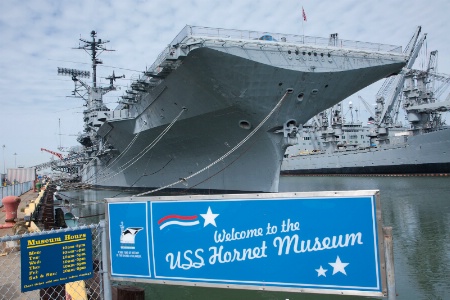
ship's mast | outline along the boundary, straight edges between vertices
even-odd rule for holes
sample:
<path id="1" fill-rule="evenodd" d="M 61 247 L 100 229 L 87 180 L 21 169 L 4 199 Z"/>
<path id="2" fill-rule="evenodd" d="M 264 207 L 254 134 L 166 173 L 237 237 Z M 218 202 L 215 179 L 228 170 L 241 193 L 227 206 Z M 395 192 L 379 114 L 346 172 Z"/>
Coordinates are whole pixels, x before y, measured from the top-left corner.
<path id="1" fill-rule="evenodd" d="M 97 65 L 104 63 L 98 58 L 100 54 L 106 51 L 114 51 L 116 50 L 106 49 L 105 44 L 110 42 L 108 40 L 96 39 L 97 34 L 96 31 L 92 30 L 91 33 L 92 40 L 88 40 L 81 38 L 79 39 L 83 44 L 78 47 L 73 49 L 82 49 L 86 51 L 91 58 L 92 64 L 92 87 L 90 87 L 86 84 L 74 76 L 73 79 L 76 83 L 77 81 L 87 90 L 89 95 L 89 99 L 85 99 L 87 103 L 88 110 L 101 110 L 105 109 L 102 99 L 103 94 L 116 89 L 112 84 L 108 87 L 104 88 L 97 88 Z"/>
<path id="2" fill-rule="evenodd" d="M 97 33 L 93 30 L 91 32 L 92 41 L 90 41 L 80 38 L 79 40 L 85 44 L 73 49 L 84 49 L 91 57 L 93 74 L 92 79 L 92 87 L 95 88 L 97 87 L 96 76 L 96 68 L 98 64 L 102 64 L 103 63 L 98 57 L 102 52 L 107 51 L 114 51 L 116 50 L 106 49 L 104 45 L 105 44 L 111 42 L 108 40 L 104 40 L 98 39 L 96 40 Z"/>
<path id="3" fill-rule="evenodd" d="M 89 72 L 63 68 L 58 68 L 58 73 L 62 75 L 71 75 L 75 85 L 74 91 L 72 92 L 73 96 L 83 98 L 86 102 L 86 108 L 83 112 L 85 124 L 84 129 L 85 133 L 79 136 L 78 140 L 84 147 L 90 147 L 92 151 L 99 150 L 99 142 L 96 137 L 95 133 L 107 118 L 106 116 L 109 109 L 104 105 L 102 96 L 108 92 L 116 89 L 113 83 L 117 78 L 123 78 L 126 76 L 115 76 L 114 73 L 110 76 L 105 78 L 111 82 L 108 87 L 97 87 L 97 65 L 104 63 L 97 57 L 105 51 L 114 51 L 116 50 L 106 49 L 105 45 L 109 40 L 96 39 L 97 33 L 92 29 L 91 34 L 92 40 L 87 40 L 82 38 L 78 39 L 82 42 L 78 47 L 72 49 L 82 49 L 86 51 L 91 58 L 92 64 L 92 85 L 90 86 L 79 77 L 90 77 Z"/>

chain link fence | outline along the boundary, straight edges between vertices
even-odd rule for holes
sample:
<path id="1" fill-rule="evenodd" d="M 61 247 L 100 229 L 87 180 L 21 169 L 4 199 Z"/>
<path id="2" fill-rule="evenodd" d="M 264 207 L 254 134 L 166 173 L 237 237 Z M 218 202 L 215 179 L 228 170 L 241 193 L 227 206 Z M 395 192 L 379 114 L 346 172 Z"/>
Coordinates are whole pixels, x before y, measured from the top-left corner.
<path id="1" fill-rule="evenodd" d="M 39 299 L 51 300 L 55 299 L 62 300 L 92 300 L 103 299 L 104 294 L 102 272 L 102 235 L 104 228 L 99 224 L 54 230 L 50 230 L 33 233 L 27 233 L 25 222 L 18 222 L 15 229 L 16 235 L 0 237 L 0 300 L 10 300 L 15 299 L 34 300 Z M 45 239 L 48 235 L 56 233 L 69 233 L 81 229 L 89 229 L 91 230 L 92 236 L 92 262 L 86 262 L 93 264 L 93 277 L 88 279 L 25 292 L 21 293 L 21 276 L 29 276 L 26 274 L 21 274 L 21 260 L 20 243 L 23 238 L 34 237 L 41 239 Z"/>

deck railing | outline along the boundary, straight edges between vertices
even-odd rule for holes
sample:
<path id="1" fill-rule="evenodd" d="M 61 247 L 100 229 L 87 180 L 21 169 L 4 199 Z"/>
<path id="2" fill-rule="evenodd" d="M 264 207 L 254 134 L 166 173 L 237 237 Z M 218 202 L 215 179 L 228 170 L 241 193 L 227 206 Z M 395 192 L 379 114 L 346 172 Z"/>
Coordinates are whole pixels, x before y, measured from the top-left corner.
<path id="1" fill-rule="evenodd" d="M 187 35 L 202 36 L 216 38 L 227 38 L 238 39 L 257 40 L 261 39 L 270 40 L 278 42 L 286 42 L 298 44 L 309 44 L 327 46 L 333 46 L 347 48 L 371 50 L 376 51 L 380 51 L 400 53 L 402 52 L 402 47 L 400 46 L 377 43 L 373 43 L 340 39 L 337 38 L 337 35 L 333 38 L 314 37 L 310 36 L 265 32 L 227 29 L 192 26 L 187 25 L 177 36 L 170 45 L 174 45 L 181 42 Z"/>
<path id="2" fill-rule="evenodd" d="M 19 196 L 32 189 L 33 187 L 33 183 L 31 180 L 30 182 L 18 183 L 10 185 L 2 186 L 0 188 L 0 208 L 2 205 L 1 201 L 4 197 L 9 196 Z"/>

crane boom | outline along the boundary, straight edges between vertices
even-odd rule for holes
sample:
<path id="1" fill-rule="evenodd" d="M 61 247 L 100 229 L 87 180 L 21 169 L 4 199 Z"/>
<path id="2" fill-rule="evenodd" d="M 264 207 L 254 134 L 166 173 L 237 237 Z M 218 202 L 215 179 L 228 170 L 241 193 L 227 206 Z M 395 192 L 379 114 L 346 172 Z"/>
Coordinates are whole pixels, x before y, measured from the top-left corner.
<path id="1" fill-rule="evenodd" d="M 60 153 L 56 152 L 43 148 L 41 148 L 41 151 L 45 151 L 52 154 L 56 156 L 62 160 L 63 160 L 63 155 Z"/>
<path id="2" fill-rule="evenodd" d="M 382 124 L 389 118 L 395 104 L 397 98 L 402 89 L 405 79 L 405 75 L 406 71 L 412 68 L 422 46 L 426 38 L 427 34 L 423 34 L 421 38 L 418 41 L 417 39 L 421 29 L 420 25 L 407 47 L 408 49 L 411 45 L 410 53 L 408 61 L 406 65 L 400 73 L 395 79 L 396 83 L 394 87 L 391 87 L 395 80 L 389 80 L 389 85 L 385 86 L 383 91 L 381 91 L 377 94 L 377 98 L 385 96 L 381 92 L 391 91 L 391 95 L 385 101 L 384 107 L 381 115 L 378 121 L 378 125 Z"/>
<path id="3" fill-rule="evenodd" d="M 432 51 L 431 50 L 429 60 L 426 73 L 432 73 L 430 72 L 436 73 L 437 71 L 437 57 L 438 51 L 436 50 Z"/>
<path id="4" fill-rule="evenodd" d="M 367 111 L 370 115 L 371 117 L 375 119 L 375 115 L 372 108 L 370 106 L 359 94 L 358 97 L 361 100 Z"/>

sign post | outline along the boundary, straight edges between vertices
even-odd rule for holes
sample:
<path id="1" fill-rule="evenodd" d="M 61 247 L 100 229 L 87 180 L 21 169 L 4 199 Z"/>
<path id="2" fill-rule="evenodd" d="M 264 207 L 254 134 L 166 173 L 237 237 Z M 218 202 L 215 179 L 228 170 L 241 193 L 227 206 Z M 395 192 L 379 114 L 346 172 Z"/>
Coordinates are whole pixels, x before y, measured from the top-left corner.
<path id="1" fill-rule="evenodd" d="M 114 199 L 107 199 L 107 226 L 110 243 L 109 247 L 110 269 L 112 279 L 125 281 L 131 279 L 144 282 L 229 288 L 370 296 L 386 296 L 386 280 L 379 191 L 350 191 L 346 192 L 274 193 L 231 195 L 142 197 Z"/>

